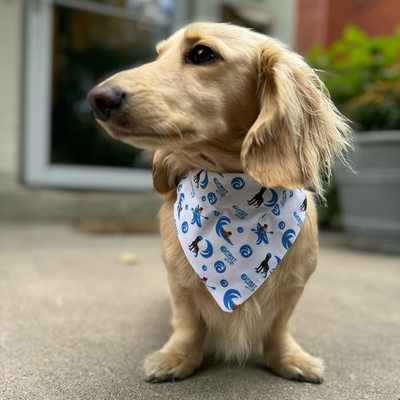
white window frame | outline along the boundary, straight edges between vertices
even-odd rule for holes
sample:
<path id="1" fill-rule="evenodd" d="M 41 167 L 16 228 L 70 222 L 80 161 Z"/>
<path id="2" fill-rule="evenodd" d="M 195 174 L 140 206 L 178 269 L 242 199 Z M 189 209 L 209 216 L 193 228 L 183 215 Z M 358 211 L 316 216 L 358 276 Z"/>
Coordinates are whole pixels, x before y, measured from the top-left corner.
<path id="1" fill-rule="evenodd" d="M 23 179 L 25 183 L 32 186 L 55 187 L 77 189 L 126 190 L 135 190 L 139 191 L 152 189 L 151 171 L 143 169 L 130 168 L 50 164 L 51 133 L 51 115 L 53 22 L 53 7 L 59 5 L 132 21 L 138 21 L 137 15 L 132 11 L 114 6 L 85 0 L 28 0 L 26 4 L 25 77 L 24 145 Z M 172 28 L 173 32 L 188 23 L 189 15 L 189 2 L 185 0 L 175 0 Z"/>

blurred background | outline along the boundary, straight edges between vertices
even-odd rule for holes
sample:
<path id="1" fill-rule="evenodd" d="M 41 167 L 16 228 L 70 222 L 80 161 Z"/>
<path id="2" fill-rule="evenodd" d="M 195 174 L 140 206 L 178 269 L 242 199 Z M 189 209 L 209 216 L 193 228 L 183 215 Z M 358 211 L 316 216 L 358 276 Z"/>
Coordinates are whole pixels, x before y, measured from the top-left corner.
<path id="1" fill-rule="evenodd" d="M 157 229 L 156 214 L 163 199 L 152 192 L 151 171 L 152 153 L 136 149 L 110 138 L 95 121 L 86 98 L 88 91 L 97 83 L 117 71 L 134 67 L 155 59 L 155 44 L 191 21 L 231 22 L 249 27 L 280 39 L 302 55 L 314 67 L 325 72 L 320 73 L 339 109 L 354 122 L 356 152 L 349 154 L 359 175 L 338 167 L 333 183 L 327 186 L 328 207 L 320 207 L 320 226 L 327 229 L 345 229 L 353 246 L 392 252 L 400 252 L 400 121 L 400 4 L 397 0 L 27 0 L 0 0 L 0 220 L 69 220 L 84 230 L 96 232 L 135 231 L 153 231 Z"/>

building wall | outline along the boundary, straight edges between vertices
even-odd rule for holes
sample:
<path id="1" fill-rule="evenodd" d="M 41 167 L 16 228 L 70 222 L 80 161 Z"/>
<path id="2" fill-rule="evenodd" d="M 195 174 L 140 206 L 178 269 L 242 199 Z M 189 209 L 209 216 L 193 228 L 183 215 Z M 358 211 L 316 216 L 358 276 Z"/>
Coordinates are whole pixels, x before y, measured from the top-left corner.
<path id="1" fill-rule="evenodd" d="M 352 23 L 356 25 L 370 36 L 374 36 L 384 34 L 394 34 L 396 27 L 400 25 L 400 0 L 298 0 L 298 9 L 296 50 L 301 54 L 305 54 L 315 42 L 326 48 L 342 36 L 342 31 L 347 24 Z"/>
<path id="2" fill-rule="evenodd" d="M 0 144 L 0 174 L 4 179 L 11 180 L 17 180 L 20 170 L 21 135 L 22 125 L 23 95 L 23 72 L 22 68 L 23 56 L 23 0 L 0 0 Z"/>
<path id="3" fill-rule="evenodd" d="M 328 14 L 327 12 L 329 4 L 329 0 L 298 0 L 297 31 L 295 50 L 301 54 L 305 54 L 308 50 L 311 44 L 316 43 L 325 44 L 328 31 Z"/>
<path id="4" fill-rule="evenodd" d="M 371 35 L 388 34 L 393 34 L 395 30 L 400 24 L 400 4 L 399 0 L 359 0 L 359 13 L 354 6 L 354 12 L 355 22 L 367 32 Z"/>
<path id="5" fill-rule="evenodd" d="M 349 23 L 353 23 L 363 30 L 370 36 L 374 36 L 384 34 L 394 34 L 396 28 L 400 23 L 400 0 L 329 0 L 329 23 L 328 34 L 326 44 L 328 46 L 334 41 L 340 38 L 344 27 Z"/>
<path id="6" fill-rule="evenodd" d="M 198 21 L 221 22 L 221 17 L 222 5 L 229 5 L 246 7 L 265 12 L 271 15 L 272 21 L 272 26 L 271 35 L 292 47 L 295 45 L 296 25 L 296 19 L 297 13 L 296 4 L 296 0 L 209 0 L 194 0 L 193 3 L 192 21 Z"/>

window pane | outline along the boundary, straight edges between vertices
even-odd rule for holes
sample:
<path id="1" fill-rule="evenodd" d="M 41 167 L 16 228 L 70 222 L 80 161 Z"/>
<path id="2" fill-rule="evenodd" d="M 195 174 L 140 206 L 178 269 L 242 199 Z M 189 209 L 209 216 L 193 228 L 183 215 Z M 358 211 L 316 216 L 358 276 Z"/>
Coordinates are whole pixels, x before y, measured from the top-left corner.
<path id="1" fill-rule="evenodd" d="M 68 8 L 56 6 L 54 10 L 54 46 L 53 69 L 51 163 L 59 164 L 95 165 L 108 166 L 133 167 L 151 167 L 151 158 L 147 153 L 112 139 L 95 121 L 86 98 L 88 91 L 99 82 L 118 71 L 135 67 L 145 62 L 152 61 L 156 57 L 155 44 L 169 35 L 168 25 L 153 26 Z M 139 6 L 143 8 L 145 4 L 150 5 L 165 18 L 170 18 L 170 9 L 171 1 L 111 0 L 103 0 L 102 3 L 128 7 L 132 9 Z M 144 11 L 138 9 L 139 16 Z"/>
<path id="2" fill-rule="evenodd" d="M 152 10 L 156 12 L 172 12 L 174 0 L 91 0 L 95 2 L 116 6 L 129 9 L 137 11 L 138 10 L 144 10 L 142 9 Z M 156 11 L 154 10 L 159 9 Z"/>

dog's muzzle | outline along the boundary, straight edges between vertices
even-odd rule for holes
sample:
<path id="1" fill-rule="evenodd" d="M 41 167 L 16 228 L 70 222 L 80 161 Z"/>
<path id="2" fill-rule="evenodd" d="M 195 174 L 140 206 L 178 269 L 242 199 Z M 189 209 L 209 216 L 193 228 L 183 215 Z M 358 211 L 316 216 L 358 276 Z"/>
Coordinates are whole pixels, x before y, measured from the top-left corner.
<path id="1" fill-rule="evenodd" d="M 105 122 L 110 118 L 112 112 L 120 107 L 124 97 L 125 97 L 125 93 L 120 90 L 120 89 L 108 84 L 105 84 L 100 86 L 95 86 L 88 94 L 87 98 L 93 110 L 95 117 L 99 120 Z"/>

